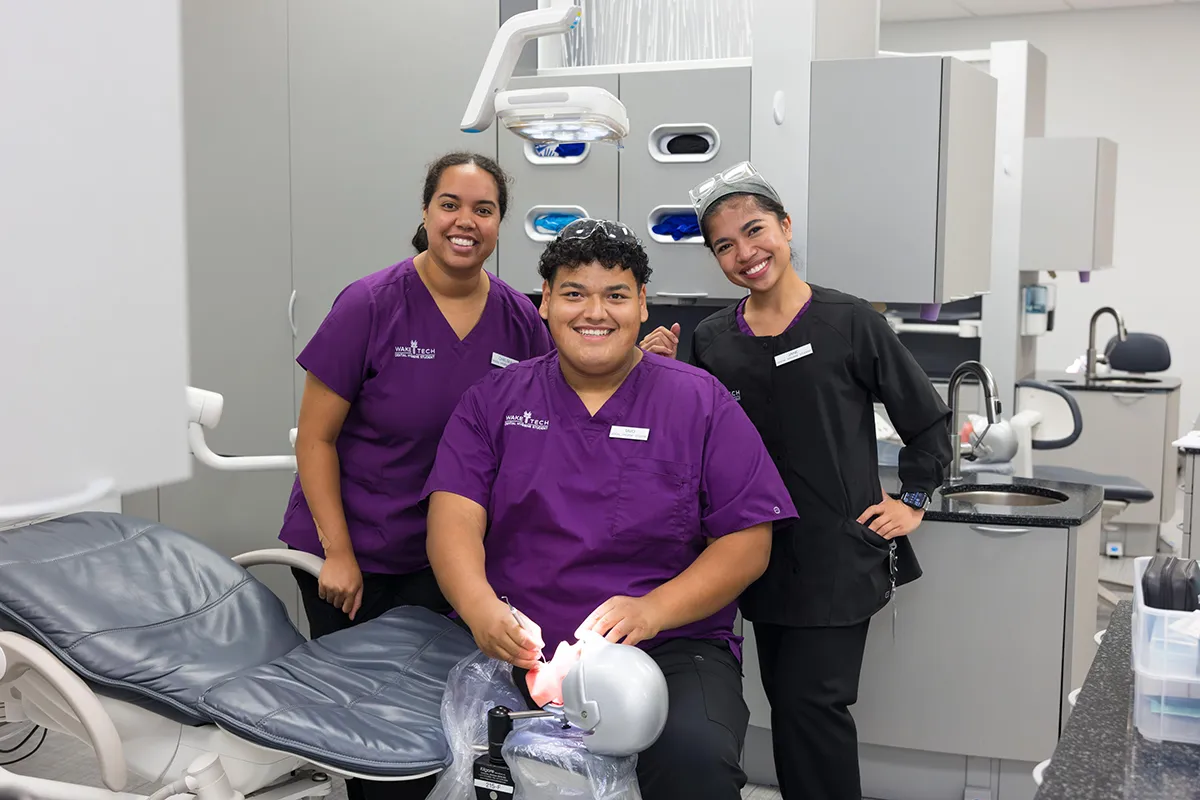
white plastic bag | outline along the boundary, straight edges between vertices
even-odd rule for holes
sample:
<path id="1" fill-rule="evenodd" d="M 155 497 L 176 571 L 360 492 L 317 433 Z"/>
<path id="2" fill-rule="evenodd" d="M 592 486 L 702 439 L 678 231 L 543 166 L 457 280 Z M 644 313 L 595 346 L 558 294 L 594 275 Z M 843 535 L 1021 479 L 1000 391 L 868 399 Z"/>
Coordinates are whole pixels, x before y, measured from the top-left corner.
<path id="1" fill-rule="evenodd" d="M 545 798 L 586 798 L 598 800 L 641 800 L 635 771 L 636 757 L 616 758 L 592 754 L 584 746 L 582 733 L 553 718 L 517 720 L 503 747 L 502 755 L 510 767 L 516 788 L 513 800 L 541 800 Z M 526 710 L 526 705 L 513 682 L 511 665 L 489 658 L 478 651 L 463 660 L 451 670 L 441 706 L 441 719 L 453 759 L 451 765 L 441 773 L 427 800 L 475 800 L 473 765 L 476 758 L 487 752 L 487 713 L 499 704 L 513 710 Z"/>
<path id="2" fill-rule="evenodd" d="M 576 729 L 564 728 L 562 723 L 552 718 L 520 721 L 506 739 L 502 752 L 504 759 L 511 769 L 516 789 L 515 797 L 521 800 L 542 800 L 546 798 L 570 798 L 602 800 L 642 800 L 636 774 L 636 756 L 620 758 L 593 754 L 584 747 L 582 733 Z"/>

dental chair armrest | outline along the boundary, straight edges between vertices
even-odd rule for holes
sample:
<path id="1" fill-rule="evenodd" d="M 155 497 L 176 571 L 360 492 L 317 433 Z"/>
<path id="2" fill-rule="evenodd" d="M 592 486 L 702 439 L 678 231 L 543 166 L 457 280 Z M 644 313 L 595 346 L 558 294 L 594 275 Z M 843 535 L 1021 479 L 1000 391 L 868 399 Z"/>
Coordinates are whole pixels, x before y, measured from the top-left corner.
<path id="1" fill-rule="evenodd" d="M 266 565 L 276 565 L 299 569 L 308 573 L 314 577 L 319 577 L 324 561 L 318 556 L 298 550 L 279 548 L 270 548 L 252 551 L 235 556 L 232 560 L 244 568 Z"/>
<path id="2" fill-rule="evenodd" d="M 5 631 L 0 633 L 0 677 L 6 682 L 11 682 L 29 670 L 40 676 L 58 692 L 82 726 L 97 757 L 101 777 L 105 786 L 115 792 L 123 791 L 128 779 L 126 761 L 120 736 L 111 718 L 91 689 L 54 655 L 40 644 L 17 633 Z"/>
<path id="3" fill-rule="evenodd" d="M 1018 389 L 1025 388 L 1048 392 L 1062 398 L 1066 403 L 1072 416 L 1073 427 L 1072 433 L 1063 439 L 1051 440 L 1032 440 L 1032 449 L 1037 450 L 1048 450 L 1065 448 L 1075 443 L 1082 433 L 1083 423 L 1081 411 L 1076 398 L 1061 386 L 1046 382 L 1029 379 L 1019 381 L 1014 385 Z"/>

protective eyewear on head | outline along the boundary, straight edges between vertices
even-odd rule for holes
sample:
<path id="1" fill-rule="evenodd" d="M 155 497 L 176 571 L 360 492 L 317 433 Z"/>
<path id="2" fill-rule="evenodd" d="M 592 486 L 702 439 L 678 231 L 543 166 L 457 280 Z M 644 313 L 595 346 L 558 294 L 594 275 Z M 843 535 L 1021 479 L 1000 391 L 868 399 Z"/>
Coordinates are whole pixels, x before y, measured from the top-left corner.
<path id="1" fill-rule="evenodd" d="M 562 228 L 556 238 L 560 240 L 587 239 L 598 232 L 610 239 L 641 245 L 640 241 L 627 226 L 619 222 L 589 218 L 581 218 L 571 222 Z"/>
<path id="2" fill-rule="evenodd" d="M 705 180 L 689 191 L 689 196 L 693 207 L 698 207 L 721 186 L 733 184 L 754 176 L 760 175 L 749 161 L 744 161 L 726 169 L 719 173 Z"/>

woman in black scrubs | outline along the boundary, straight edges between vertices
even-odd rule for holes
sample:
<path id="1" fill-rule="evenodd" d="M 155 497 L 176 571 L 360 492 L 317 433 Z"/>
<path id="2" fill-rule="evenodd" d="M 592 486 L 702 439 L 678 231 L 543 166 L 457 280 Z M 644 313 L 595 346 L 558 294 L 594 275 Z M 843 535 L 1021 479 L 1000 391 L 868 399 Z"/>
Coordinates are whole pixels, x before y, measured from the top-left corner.
<path id="1" fill-rule="evenodd" d="M 693 332 L 691 363 L 713 374 L 737 398 L 762 435 L 801 517 L 794 524 L 776 529 L 769 569 L 740 599 L 741 611 L 753 623 L 763 682 L 771 706 L 775 762 L 784 800 L 857 800 L 861 799 L 856 727 L 848 708 L 855 703 L 870 618 L 889 603 L 897 587 L 921 575 L 908 535 L 920 524 L 929 495 L 940 485 L 951 457 L 948 407 L 880 313 L 862 299 L 803 281 L 792 265 L 791 221 L 774 189 L 745 162 L 712 177 L 691 191 L 704 240 L 730 282 L 749 290 L 749 297 L 704 319 Z M 881 401 L 904 444 L 899 457 L 900 501 L 887 496 L 880 485 L 873 406 Z M 674 355 L 678 335 L 660 327 L 642 341 L 643 348 Z"/>

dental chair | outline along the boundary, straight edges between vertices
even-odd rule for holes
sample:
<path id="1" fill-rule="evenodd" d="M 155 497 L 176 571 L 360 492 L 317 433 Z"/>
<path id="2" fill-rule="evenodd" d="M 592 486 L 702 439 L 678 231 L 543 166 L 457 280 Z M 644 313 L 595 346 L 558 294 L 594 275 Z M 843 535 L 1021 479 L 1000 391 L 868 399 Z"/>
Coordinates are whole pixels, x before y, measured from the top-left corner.
<path id="1" fill-rule="evenodd" d="M 159 523 L 115 513 L 83 512 L 0 531 L 0 700 L 6 722 L 24 721 L 74 737 L 94 748 L 105 789 L 21 776 L 0 768 L 0 800 L 164 800 L 179 795 L 204 800 L 297 800 L 328 795 L 331 776 L 397 782 L 440 774 L 430 798 L 472 797 L 471 758 L 488 737 L 471 727 L 485 715 L 455 705 L 456 675 L 501 674 L 500 664 L 480 654 L 469 632 L 457 623 L 424 608 L 402 607 L 345 630 L 306 642 L 279 599 L 246 568 L 273 564 L 319 575 L 324 559 L 296 550 L 270 547 L 227 558 L 196 539 Z M 661 671 L 642 650 L 600 641 L 589 644 L 563 680 L 564 706 L 517 711 L 511 716 L 529 721 L 502 745 L 519 793 L 528 800 L 569 797 L 637 800 L 636 755 L 654 742 L 665 724 L 668 692 Z M 197 459 L 215 470 L 295 470 L 295 456 L 219 456 L 207 446 L 203 430 L 216 427 L 223 411 L 223 396 L 188 386 L 189 446 Z M 510 699 L 511 675 L 492 686 L 466 680 L 469 697 Z M 164 787 L 148 797 L 124 792 L 132 774 Z"/>
<path id="2" fill-rule="evenodd" d="M 89 511 L 0 533 L 0 694 L 8 721 L 24 720 L 80 738 L 95 749 L 105 790 L 22 777 L 0 770 L 0 788 L 21 791 L 38 800 L 133 800 L 122 792 L 132 774 L 167 785 L 153 800 L 190 792 L 202 800 L 289 800 L 327 795 L 330 775 L 385 780 L 407 780 L 439 773 L 453 760 L 440 720 L 440 705 L 449 670 L 477 650 L 470 635 L 449 619 L 420 608 L 403 607 L 352 628 L 307 642 L 293 625 L 282 602 L 244 568 L 273 562 L 319 574 L 321 559 L 286 549 L 259 550 L 231 561 L 178 530 L 119 514 Z"/>

